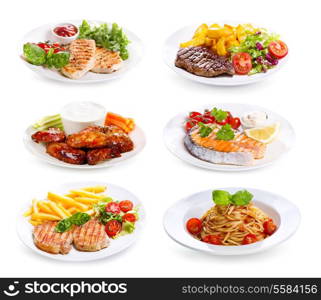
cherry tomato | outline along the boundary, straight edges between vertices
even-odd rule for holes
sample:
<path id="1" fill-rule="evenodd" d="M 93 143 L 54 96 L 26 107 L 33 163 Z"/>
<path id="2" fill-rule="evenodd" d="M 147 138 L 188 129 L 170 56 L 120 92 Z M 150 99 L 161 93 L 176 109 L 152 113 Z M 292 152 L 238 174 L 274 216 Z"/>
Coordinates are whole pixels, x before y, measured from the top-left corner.
<path id="1" fill-rule="evenodd" d="M 187 121 L 185 125 L 185 129 L 187 132 L 191 130 L 196 124 L 196 122 L 191 121 Z"/>
<path id="2" fill-rule="evenodd" d="M 44 49 L 49 47 L 49 45 L 45 43 L 40 43 L 36 44 L 41 48 Z"/>
<path id="3" fill-rule="evenodd" d="M 53 43 L 52 46 L 58 48 L 60 47 L 60 44 L 58 43 Z"/>
<path id="4" fill-rule="evenodd" d="M 271 219 L 263 223 L 264 230 L 264 234 L 265 233 L 269 235 L 271 235 L 276 231 L 277 227 L 276 226 Z"/>
<path id="5" fill-rule="evenodd" d="M 186 227 L 189 233 L 194 234 L 194 235 L 200 233 L 202 229 L 202 223 L 199 219 L 195 218 L 192 218 L 188 220 L 186 224 Z"/>
<path id="6" fill-rule="evenodd" d="M 200 122 L 202 122 L 203 118 L 201 115 L 200 116 L 196 116 L 191 120 L 197 123 Z"/>
<path id="7" fill-rule="evenodd" d="M 54 49 L 54 53 L 57 53 L 61 51 L 60 49 L 56 48 Z"/>
<path id="8" fill-rule="evenodd" d="M 122 226 L 120 222 L 116 220 L 111 220 L 107 222 L 105 227 L 105 231 L 109 237 L 112 237 L 118 234 L 121 230 Z"/>
<path id="9" fill-rule="evenodd" d="M 119 208 L 120 206 L 121 211 L 126 212 L 127 212 L 133 209 L 133 203 L 131 201 L 127 200 L 124 200 L 119 203 Z"/>
<path id="10" fill-rule="evenodd" d="M 208 235 L 202 238 L 202 240 L 203 242 L 215 245 L 222 245 L 222 239 L 220 235 Z"/>
<path id="11" fill-rule="evenodd" d="M 274 41 L 269 44 L 268 49 L 270 54 L 276 58 L 280 59 L 284 57 L 288 54 L 288 49 L 287 45 L 283 42 L 279 40 L 280 41 Z"/>
<path id="12" fill-rule="evenodd" d="M 205 118 L 211 120 L 211 123 L 215 123 L 215 117 L 211 115 L 211 113 L 212 112 L 208 111 L 204 113 L 203 116 Z"/>
<path id="13" fill-rule="evenodd" d="M 136 220 L 136 218 L 135 214 L 131 213 L 125 213 L 127 214 L 123 215 L 122 220 L 125 221 L 132 222 L 133 224 Z"/>
<path id="14" fill-rule="evenodd" d="M 228 123 L 228 116 L 227 118 L 221 121 L 217 121 L 216 119 L 216 123 L 223 126 L 224 125 Z"/>
<path id="15" fill-rule="evenodd" d="M 189 118 L 193 119 L 193 118 L 197 116 L 201 116 L 202 114 L 198 112 L 192 112 L 189 114 Z"/>
<path id="16" fill-rule="evenodd" d="M 244 52 L 240 52 L 235 54 L 232 59 L 233 66 L 235 70 L 236 73 L 240 75 L 245 75 L 249 73 L 249 72 L 252 68 L 252 59 L 250 55 L 248 53 Z"/>
<path id="17" fill-rule="evenodd" d="M 240 127 L 241 123 L 240 119 L 237 117 L 233 118 L 232 117 L 229 121 L 229 123 L 233 129 L 238 129 Z"/>
<path id="18" fill-rule="evenodd" d="M 120 211 L 120 207 L 118 203 L 116 202 L 109 202 L 106 206 L 105 208 L 106 212 L 110 212 L 115 214 L 119 214 L 121 210 Z"/>
<path id="19" fill-rule="evenodd" d="M 253 234 L 247 234 L 244 238 L 242 244 L 245 245 L 254 243 L 258 241 L 256 236 Z"/>
<path id="20" fill-rule="evenodd" d="M 201 121 L 202 123 L 207 124 L 213 123 L 213 121 L 209 118 L 207 118 L 203 117 Z"/>

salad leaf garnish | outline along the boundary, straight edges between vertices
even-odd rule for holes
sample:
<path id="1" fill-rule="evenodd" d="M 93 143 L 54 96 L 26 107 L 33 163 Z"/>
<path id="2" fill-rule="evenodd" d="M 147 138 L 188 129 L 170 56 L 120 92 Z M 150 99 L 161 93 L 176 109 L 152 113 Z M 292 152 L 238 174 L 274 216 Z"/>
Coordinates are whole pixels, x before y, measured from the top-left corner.
<path id="1" fill-rule="evenodd" d="M 87 213 L 77 212 L 70 217 L 62 220 L 59 222 L 58 223 L 55 228 L 55 231 L 61 233 L 65 232 L 71 229 L 73 225 L 75 225 L 80 226 L 88 222 L 91 218 Z"/>
<path id="2" fill-rule="evenodd" d="M 211 115 L 214 116 L 216 121 L 220 122 L 226 119 L 228 115 L 228 113 L 227 112 L 220 109 L 218 109 L 215 107 L 214 107 L 211 112 Z"/>
<path id="3" fill-rule="evenodd" d="M 26 43 L 23 47 L 23 52 L 25 57 L 28 62 L 34 65 L 41 65 L 45 64 L 46 60 L 46 54 L 45 50 L 34 44 L 30 43 Z"/>
<path id="4" fill-rule="evenodd" d="M 253 198 L 253 194 L 252 194 L 246 190 L 241 190 L 233 194 L 231 194 L 227 191 L 221 190 L 214 190 L 212 193 L 212 198 L 215 204 L 218 205 L 224 205 L 222 206 L 232 205 L 243 206 L 249 204 Z"/>
<path id="5" fill-rule="evenodd" d="M 212 128 L 208 126 L 201 122 L 198 123 L 199 127 L 199 135 L 203 138 L 208 136 L 213 130 Z"/>
<path id="6" fill-rule="evenodd" d="M 234 139 L 235 135 L 235 134 L 230 124 L 226 124 L 221 127 L 221 128 L 216 134 L 216 139 L 219 140 L 223 140 L 228 141 Z"/>
<path id="7" fill-rule="evenodd" d="M 95 40 L 97 46 L 105 48 L 112 51 L 116 51 L 120 53 L 121 58 L 124 60 L 128 59 L 129 55 L 128 51 L 127 46 L 130 42 L 125 34 L 122 29 L 115 23 L 113 23 L 111 28 L 105 23 L 98 26 L 91 27 L 87 21 L 83 20 L 82 24 L 79 28 L 79 34 L 78 39 L 91 39 Z"/>

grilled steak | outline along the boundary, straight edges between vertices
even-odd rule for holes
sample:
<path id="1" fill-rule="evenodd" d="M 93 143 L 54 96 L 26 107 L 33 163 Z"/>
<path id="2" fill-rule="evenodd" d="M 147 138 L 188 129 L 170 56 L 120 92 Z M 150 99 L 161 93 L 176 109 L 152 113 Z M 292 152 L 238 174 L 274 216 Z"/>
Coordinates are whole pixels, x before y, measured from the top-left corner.
<path id="1" fill-rule="evenodd" d="M 175 65 L 180 68 L 184 69 L 193 74 L 205 77 L 214 77 L 223 74 L 234 75 L 234 70 L 232 64 L 226 57 L 217 55 L 211 50 L 205 47 L 199 46 L 201 47 L 192 47 L 182 48 L 178 51 L 176 60 Z"/>
<path id="2" fill-rule="evenodd" d="M 96 48 L 96 57 L 95 55 L 96 60 L 95 64 L 91 71 L 97 73 L 111 73 L 116 71 L 120 69 L 122 65 L 123 62 L 118 52 L 114 52 L 106 49 L 104 48 Z"/>
<path id="3" fill-rule="evenodd" d="M 56 254 L 68 254 L 73 246 L 71 246 L 73 239 L 73 230 L 68 231 L 63 233 L 59 233 L 55 232 L 55 228 L 58 222 L 48 222 L 34 227 L 33 235 L 34 237 L 34 242 L 37 247 L 42 250 L 49 253 Z"/>
<path id="4" fill-rule="evenodd" d="M 66 137 L 64 132 L 61 130 L 57 128 L 49 128 L 48 130 L 40 131 L 38 131 L 31 136 L 33 141 L 37 143 L 41 142 L 45 143 L 54 142 L 62 142 L 64 141 Z"/>
<path id="5" fill-rule="evenodd" d="M 70 45 L 69 50 L 71 55 L 69 63 L 61 69 L 62 74 L 72 79 L 78 79 L 94 67 L 95 63 L 96 44 L 94 40 L 76 39 Z"/>
<path id="6" fill-rule="evenodd" d="M 77 226 L 74 230 L 73 234 L 74 242 L 74 246 L 80 251 L 86 251 L 91 252 L 98 251 L 109 246 L 109 239 L 105 231 L 105 227 L 96 219 L 92 219 L 85 224 L 81 226 Z"/>
<path id="7" fill-rule="evenodd" d="M 73 148 L 68 145 L 65 143 L 58 143 L 54 142 L 47 145 L 46 150 L 48 154 L 57 159 L 71 164 L 79 164 L 77 165 L 85 164 L 86 160 L 86 152 L 82 150 Z"/>

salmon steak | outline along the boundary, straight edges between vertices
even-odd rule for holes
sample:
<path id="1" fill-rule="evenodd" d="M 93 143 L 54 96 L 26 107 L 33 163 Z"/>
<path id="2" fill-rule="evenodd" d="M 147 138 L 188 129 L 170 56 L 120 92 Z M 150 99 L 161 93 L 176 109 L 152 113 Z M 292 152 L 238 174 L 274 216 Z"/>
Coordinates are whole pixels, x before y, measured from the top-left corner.
<path id="1" fill-rule="evenodd" d="M 264 157 L 266 149 L 266 145 L 247 136 L 243 133 L 236 133 L 234 139 L 228 141 L 216 139 L 216 133 L 219 129 L 215 129 L 206 137 L 200 137 L 198 125 L 190 131 L 185 137 L 184 142 L 185 146 L 192 155 L 202 160 L 218 164 L 243 165 L 250 165 L 254 163 L 255 159 L 261 159 Z"/>
<path id="2" fill-rule="evenodd" d="M 71 43 L 69 48 L 70 54 L 70 60 L 68 64 L 61 69 L 62 74 L 72 79 L 79 79 L 94 67 L 96 59 L 96 44 L 94 40 L 80 39 L 76 39 Z"/>
<path id="3" fill-rule="evenodd" d="M 96 219 L 92 219 L 81 226 L 76 227 L 73 232 L 73 240 L 75 248 L 81 251 L 93 252 L 98 251 L 109 246 L 110 241 L 105 231 L 105 226 Z"/>
<path id="4" fill-rule="evenodd" d="M 34 242 L 37 247 L 41 250 L 53 254 L 68 254 L 72 248 L 73 236 L 73 230 L 68 231 L 63 233 L 59 233 L 54 230 L 58 222 L 47 222 L 40 225 L 35 226 L 33 232 Z"/>
<path id="5" fill-rule="evenodd" d="M 91 72 L 99 73 L 103 73 L 107 74 L 112 73 L 118 70 L 122 67 L 123 61 L 120 56 L 118 52 L 114 52 L 104 48 L 97 47 L 96 50 L 95 60 L 95 64 L 93 68 L 92 67 Z"/>

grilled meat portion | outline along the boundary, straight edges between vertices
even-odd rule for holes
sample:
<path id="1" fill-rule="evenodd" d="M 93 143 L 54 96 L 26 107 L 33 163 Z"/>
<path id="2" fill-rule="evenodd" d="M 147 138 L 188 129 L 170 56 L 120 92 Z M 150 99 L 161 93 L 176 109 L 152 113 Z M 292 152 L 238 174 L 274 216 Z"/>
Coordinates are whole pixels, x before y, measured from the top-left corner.
<path id="1" fill-rule="evenodd" d="M 95 165 L 106 160 L 118 157 L 122 156 L 121 155 L 117 148 L 100 148 L 102 149 L 97 149 L 89 150 L 87 153 L 87 163 L 90 165 Z"/>
<path id="2" fill-rule="evenodd" d="M 61 142 L 65 141 L 66 137 L 64 132 L 58 128 L 49 128 L 48 130 L 40 131 L 38 131 L 31 136 L 33 141 L 37 143 L 41 142 L 45 143 L 54 142 Z"/>
<path id="3" fill-rule="evenodd" d="M 73 235 L 74 246 L 80 251 L 86 251 L 91 252 L 98 251 L 109 246 L 109 239 L 105 231 L 105 227 L 96 219 L 92 219 L 85 224 L 81 226 L 77 226 L 74 230 Z"/>
<path id="4" fill-rule="evenodd" d="M 95 58 L 96 59 L 95 64 L 91 71 L 97 73 L 111 73 L 116 71 L 120 69 L 123 63 L 123 62 L 118 52 L 114 52 L 104 48 L 97 47 L 96 49 L 96 53 Z"/>
<path id="5" fill-rule="evenodd" d="M 103 133 L 97 130 L 98 131 L 92 130 L 87 130 L 89 131 L 84 130 L 84 131 L 69 135 L 67 138 L 67 143 L 70 147 L 77 148 L 89 148 L 87 149 L 101 148 L 106 147 L 108 143 L 108 137 Z"/>
<path id="6" fill-rule="evenodd" d="M 116 148 L 121 153 L 123 153 L 131 151 L 134 149 L 134 143 L 126 133 L 115 133 L 111 132 L 106 134 L 107 138 L 107 142 L 106 147 L 109 148 Z"/>
<path id="7" fill-rule="evenodd" d="M 33 233 L 34 241 L 35 245 L 40 249 L 46 252 L 54 254 L 68 254 L 73 246 L 71 246 L 73 239 L 73 229 L 63 233 L 59 233 L 55 232 L 55 228 L 58 222 L 47 222 L 40 225 L 34 227 Z"/>
<path id="8" fill-rule="evenodd" d="M 69 145 L 65 143 L 61 143 L 53 142 L 54 143 L 49 143 L 46 148 L 47 153 L 53 157 L 59 160 L 66 162 L 66 163 L 75 164 L 81 165 L 86 163 L 86 152 L 82 150 L 73 148 L 69 146 Z"/>
<path id="9" fill-rule="evenodd" d="M 120 128 L 120 127 L 112 125 L 107 125 L 109 126 L 90 126 L 80 131 L 81 132 L 89 132 L 98 131 L 106 134 L 117 133 L 125 133 L 125 131 Z"/>
<path id="10" fill-rule="evenodd" d="M 175 63 L 176 67 L 182 68 L 193 74 L 205 77 L 214 77 L 223 74 L 234 75 L 234 70 L 232 64 L 226 57 L 217 55 L 211 50 L 205 47 L 200 46 L 198 47 L 192 47 L 182 48 L 178 51 L 177 56 Z"/>
<path id="11" fill-rule="evenodd" d="M 70 60 L 68 64 L 61 69 L 62 74 L 72 79 L 78 79 L 94 67 L 95 63 L 96 48 L 96 44 L 94 40 L 76 39 L 71 43 L 69 48 L 70 54 Z"/>

